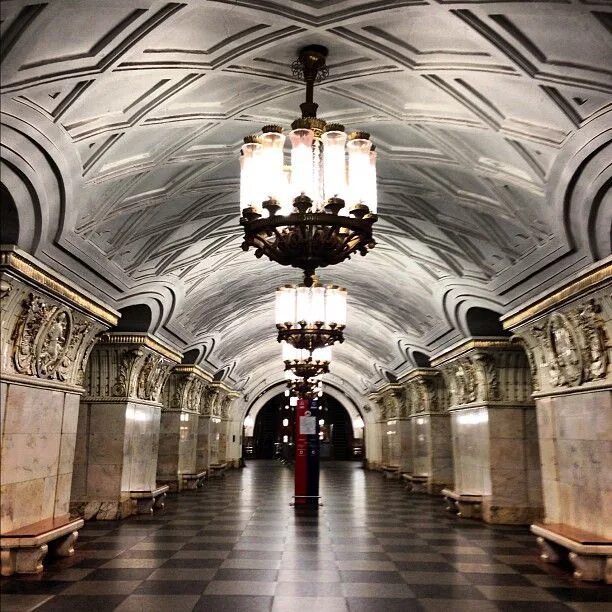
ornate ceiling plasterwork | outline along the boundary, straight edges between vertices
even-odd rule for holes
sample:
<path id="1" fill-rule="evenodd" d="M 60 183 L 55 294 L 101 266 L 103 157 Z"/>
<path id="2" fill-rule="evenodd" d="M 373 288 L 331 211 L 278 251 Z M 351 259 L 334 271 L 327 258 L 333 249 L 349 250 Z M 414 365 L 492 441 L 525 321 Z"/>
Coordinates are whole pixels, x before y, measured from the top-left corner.
<path id="1" fill-rule="evenodd" d="M 608 147 L 612 90 L 611 15 L 608 2 L 456 2 L 452 0 L 323 1 L 213 0 L 208 2 L 86 1 L 77 3 L 59 0 L 52 3 L 2 2 L 4 50 L 2 68 L 3 160 L 6 183 L 20 213 L 36 219 L 32 251 L 117 307 L 145 299 L 159 307 L 159 332 L 181 348 L 215 342 L 205 358 L 217 367 L 229 367 L 235 380 L 254 384 L 282 370 L 270 323 L 273 288 L 300 278 L 297 271 L 276 268 L 239 251 L 237 152 L 243 136 L 269 122 L 289 125 L 302 98 L 301 86 L 288 67 L 298 48 L 308 42 L 330 47 L 330 77 L 315 90 L 322 116 L 370 131 L 379 150 L 379 222 L 376 228 L 377 248 L 367 257 L 323 271 L 324 278 L 350 288 L 348 342 L 337 351 L 337 378 L 353 377 L 358 387 L 405 363 L 406 353 L 398 350 L 398 340 L 431 349 L 456 341 L 462 333 L 461 313 L 471 304 L 504 311 L 535 290 L 606 252 L 607 238 L 593 229 L 594 248 L 572 240 L 568 221 L 580 224 L 584 215 L 568 214 L 558 185 L 570 183 L 565 167 L 584 172 L 568 151 L 581 133 L 593 135 L 574 149 L 595 160 Z M 31 148 L 56 164 L 49 170 L 24 168 Z M 50 174 L 28 190 L 39 195 L 27 205 L 20 193 L 30 174 Z M 599 138 L 598 150 L 587 150 Z"/>

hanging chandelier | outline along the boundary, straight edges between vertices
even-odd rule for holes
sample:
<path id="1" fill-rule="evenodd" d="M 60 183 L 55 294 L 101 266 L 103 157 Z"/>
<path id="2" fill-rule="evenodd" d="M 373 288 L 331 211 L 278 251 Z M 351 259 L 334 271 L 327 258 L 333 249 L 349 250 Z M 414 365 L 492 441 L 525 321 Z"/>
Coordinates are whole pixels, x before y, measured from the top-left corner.
<path id="1" fill-rule="evenodd" d="M 343 333 L 346 323 L 346 289 L 335 285 L 321 285 L 316 277 L 313 277 L 313 286 L 297 285 L 285 285 L 276 290 L 275 306 L 276 324 L 278 331 L 278 341 L 287 343 L 296 349 L 302 349 L 310 352 L 330 346 L 337 342 L 342 343 L 344 339 Z"/>
<path id="2" fill-rule="evenodd" d="M 376 152 L 367 132 L 353 132 L 347 135 L 342 125 L 329 123 L 316 117 L 318 105 L 313 101 L 314 82 L 327 77 L 326 59 L 328 52 L 324 46 L 312 45 L 302 49 L 292 67 L 294 75 L 306 82 L 306 101 L 301 104 L 302 117 L 293 122 L 289 138 L 291 145 L 291 167 L 285 167 L 283 151 L 285 140 L 282 127 L 271 125 L 263 127 L 261 135 L 247 136 L 241 149 L 240 203 L 242 214 L 240 222 L 244 229 L 243 251 L 254 246 L 256 257 L 266 256 L 279 264 L 301 268 L 304 272 L 304 286 L 311 286 L 316 268 L 340 263 L 358 251 L 363 256 L 376 245 L 372 235 L 372 225 L 377 219 Z"/>
<path id="3" fill-rule="evenodd" d="M 331 346 L 316 349 L 311 352 L 305 349 L 297 349 L 286 342 L 282 342 L 282 357 L 285 364 L 285 370 L 291 371 L 297 377 L 306 379 L 315 377 L 329 372 L 329 364 L 331 360 L 332 351 Z"/>
<path id="4" fill-rule="evenodd" d="M 287 386 L 290 394 L 303 399 L 310 399 L 323 396 L 323 386 L 322 382 L 318 377 L 312 378 L 299 378 L 289 372 L 285 374 L 289 374 Z"/>

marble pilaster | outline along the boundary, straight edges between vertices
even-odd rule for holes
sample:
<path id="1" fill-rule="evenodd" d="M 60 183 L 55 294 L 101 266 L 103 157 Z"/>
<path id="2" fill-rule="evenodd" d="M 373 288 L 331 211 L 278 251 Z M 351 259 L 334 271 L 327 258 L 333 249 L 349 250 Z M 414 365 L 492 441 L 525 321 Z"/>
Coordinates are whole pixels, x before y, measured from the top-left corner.
<path id="1" fill-rule="evenodd" d="M 448 399 L 443 378 L 437 370 L 430 368 L 417 368 L 401 379 L 405 388 L 406 406 L 412 439 L 410 448 L 412 460 L 410 473 L 418 477 L 426 478 L 424 488 L 427 493 L 436 494 L 453 482 L 453 467 L 452 444 L 449 413 L 447 411 Z"/>
<path id="2" fill-rule="evenodd" d="M 479 514 L 488 523 L 527 523 L 539 517 L 542 511 L 540 472 L 534 404 L 531 398 L 531 376 L 526 354 L 520 344 L 508 338 L 470 338 L 442 353 L 432 360 L 432 365 L 441 368 L 450 394 L 449 406 L 452 436 L 454 473 L 454 494 L 479 503 L 468 510 L 468 501 L 459 498 L 457 505 L 463 516 Z"/>
<path id="3" fill-rule="evenodd" d="M 171 369 L 180 359 L 181 355 L 149 334 L 114 332 L 101 335 L 92 352 L 86 371 L 86 393 L 81 401 L 77 431 L 76 464 L 72 482 L 71 511 L 88 519 L 94 518 L 112 520 L 130 515 L 135 510 L 131 492 L 151 492 L 157 489 L 156 479 L 159 442 L 161 407 L 160 395 Z"/>
<path id="4" fill-rule="evenodd" d="M 157 481 L 169 485 L 171 491 L 181 491 L 186 481 L 190 487 L 197 485 L 198 479 L 184 481 L 182 474 L 193 475 L 197 473 L 196 462 L 200 407 L 205 386 L 211 382 L 211 377 L 198 366 L 190 365 L 177 365 L 173 369 L 162 392 L 162 408 L 160 428 L 159 451 L 157 465 Z"/>
<path id="5" fill-rule="evenodd" d="M 562 532 L 568 528 L 588 532 L 591 541 L 596 536 L 612 548 L 612 296 L 611 291 L 612 265 L 609 258 L 586 270 L 579 276 L 547 292 L 532 302 L 506 316 L 503 321 L 504 326 L 522 339 L 525 345 L 533 377 L 542 470 L 544 509 L 543 529 L 550 525 Z M 576 567 L 576 577 L 593 580 L 604 579 L 604 571 L 585 571 L 585 564 L 598 568 L 604 568 L 606 555 L 599 557 L 574 552 L 570 558 Z M 612 557 L 607 553 L 608 564 L 612 566 Z M 544 552 L 543 558 L 551 558 Z"/>
<path id="6" fill-rule="evenodd" d="M 406 426 L 406 415 L 402 413 L 403 389 L 400 385 L 388 384 L 370 397 L 378 410 L 377 427 L 381 435 L 381 464 L 383 468 L 394 468 L 399 476 L 401 463 L 405 460 L 407 455 L 405 445 L 410 443 L 411 438 Z"/>
<path id="7" fill-rule="evenodd" d="M 59 556 L 72 556 L 81 521 L 69 519 L 69 504 L 74 461 L 79 401 L 83 388 L 84 369 L 97 334 L 117 323 L 119 314 L 17 248 L 3 247 L 0 253 L 0 299 L 1 315 L 0 348 L 0 536 L 2 552 L 1 575 L 41 572 L 44 558 L 50 548 Z"/>

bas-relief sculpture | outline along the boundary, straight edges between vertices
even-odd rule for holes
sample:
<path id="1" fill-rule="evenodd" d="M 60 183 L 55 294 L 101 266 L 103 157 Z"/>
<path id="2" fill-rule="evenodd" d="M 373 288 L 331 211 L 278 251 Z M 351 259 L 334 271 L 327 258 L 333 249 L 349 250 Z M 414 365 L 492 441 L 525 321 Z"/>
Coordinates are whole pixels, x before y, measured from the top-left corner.
<path id="1" fill-rule="evenodd" d="M 501 338 L 475 339 L 470 339 L 438 356 L 432 362 L 440 367 L 449 390 L 453 445 L 454 471 L 454 486 L 447 498 L 458 508 L 462 516 L 481 515 L 485 521 L 495 523 L 527 523 L 541 514 L 541 494 L 537 436 L 531 396 L 531 375 L 526 355 L 520 344 L 510 339 Z"/>
<path id="2" fill-rule="evenodd" d="M 575 577 L 586 580 L 612 580 L 612 511 L 609 503 L 611 491 L 608 476 L 612 471 L 612 374 L 610 365 L 612 329 L 612 295 L 610 291 L 610 266 L 604 264 L 529 306 L 507 317 L 504 324 L 524 342 L 537 386 L 535 393 L 541 454 L 544 501 L 544 524 L 533 528 L 543 549 L 542 559 L 553 561 L 563 556 L 568 557 L 576 568 Z M 600 547 L 582 548 L 575 542 L 560 535 L 569 527 L 587 532 L 589 539 L 602 541 Z"/>
<path id="3" fill-rule="evenodd" d="M 2 251 L 0 290 L 2 328 L 0 338 L 2 355 L 0 385 L 2 390 L 1 415 L 1 522 L 2 574 L 7 575 L 16 572 L 35 573 L 42 570 L 42 562 L 49 548 L 61 555 L 71 555 L 81 522 L 68 519 L 79 403 L 86 363 L 97 334 L 118 321 L 116 313 L 16 250 Z M 19 545 L 10 534 L 21 528 L 38 535 L 23 539 Z"/>

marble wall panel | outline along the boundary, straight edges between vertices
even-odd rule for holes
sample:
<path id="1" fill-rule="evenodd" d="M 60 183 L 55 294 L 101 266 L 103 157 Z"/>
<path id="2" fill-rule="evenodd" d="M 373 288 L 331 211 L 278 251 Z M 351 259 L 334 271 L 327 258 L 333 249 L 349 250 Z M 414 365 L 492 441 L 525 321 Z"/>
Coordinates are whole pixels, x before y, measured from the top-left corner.
<path id="1" fill-rule="evenodd" d="M 488 410 L 484 407 L 475 407 L 455 410 L 451 414 L 451 421 L 453 448 L 455 490 L 461 494 L 484 495 L 490 495 L 491 491 L 490 467 L 490 451 L 488 429 Z"/>
<path id="2" fill-rule="evenodd" d="M 0 480 L 1 530 L 5 532 L 36 522 L 65 514 L 70 492 L 65 480 L 71 481 L 72 475 L 76 437 L 72 431 L 75 427 L 76 416 L 74 405 L 76 394 L 37 386 L 33 387 L 21 384 L 3 383 L 4 406 L 1 451 L 1 476 Z"/>
<path id="3" fill-rule="evenodd" d="M 427 414 L 413 418 L 411 422 L 413 430 L 413 474 L 423 476 L 429 476 L 431 471 L 430 460 L 430 418 Z"/>
<path id="4" fill-rule="evenodd" d="M 608 389 L 577 393 L 537 399 L 537 412 L 540 437 L 540 450 L 543 478 L 543 492 L 547 521 L 567 524 L 612 538 L 612 394 Z"/>
<path id="5" fill-rule="evenodd" d="M 9 384 L 0 381 L 0 440 L 2 436 L 4 429 L 4 423 L 6 411 L 5 410 L 7 395 L 8 388 Z"/>
<path id="6" fill-rule="evenodd" d="M 397 425 L 399 440 L 398 464 L 401 472 L 413 473 L 415 470 L 413 456 L 413 421 L 410 419 L 402 419 L 397 421 Z"/>
<path id="7" fill-rule="evenodd" d="M 452 485 L 454 479 L 453 470 L 452 438 L 451 433 L 451 420 L 447 414 L 433 414 L 429 416 L 429 426 L 428 426 L 430 438 L 429 450 L 430 454 L 430 482 L 434 484 Z"/>
<path id="8" fill-rule="evenodd" d="M 212 425 L 211 417 L 199 415 L 198 424 L 196 450 L 196 468 L 198 472 L 208 468 L 211 462 L 210 451 L 210 446 L 209 442 L 211 437 Z"/>

